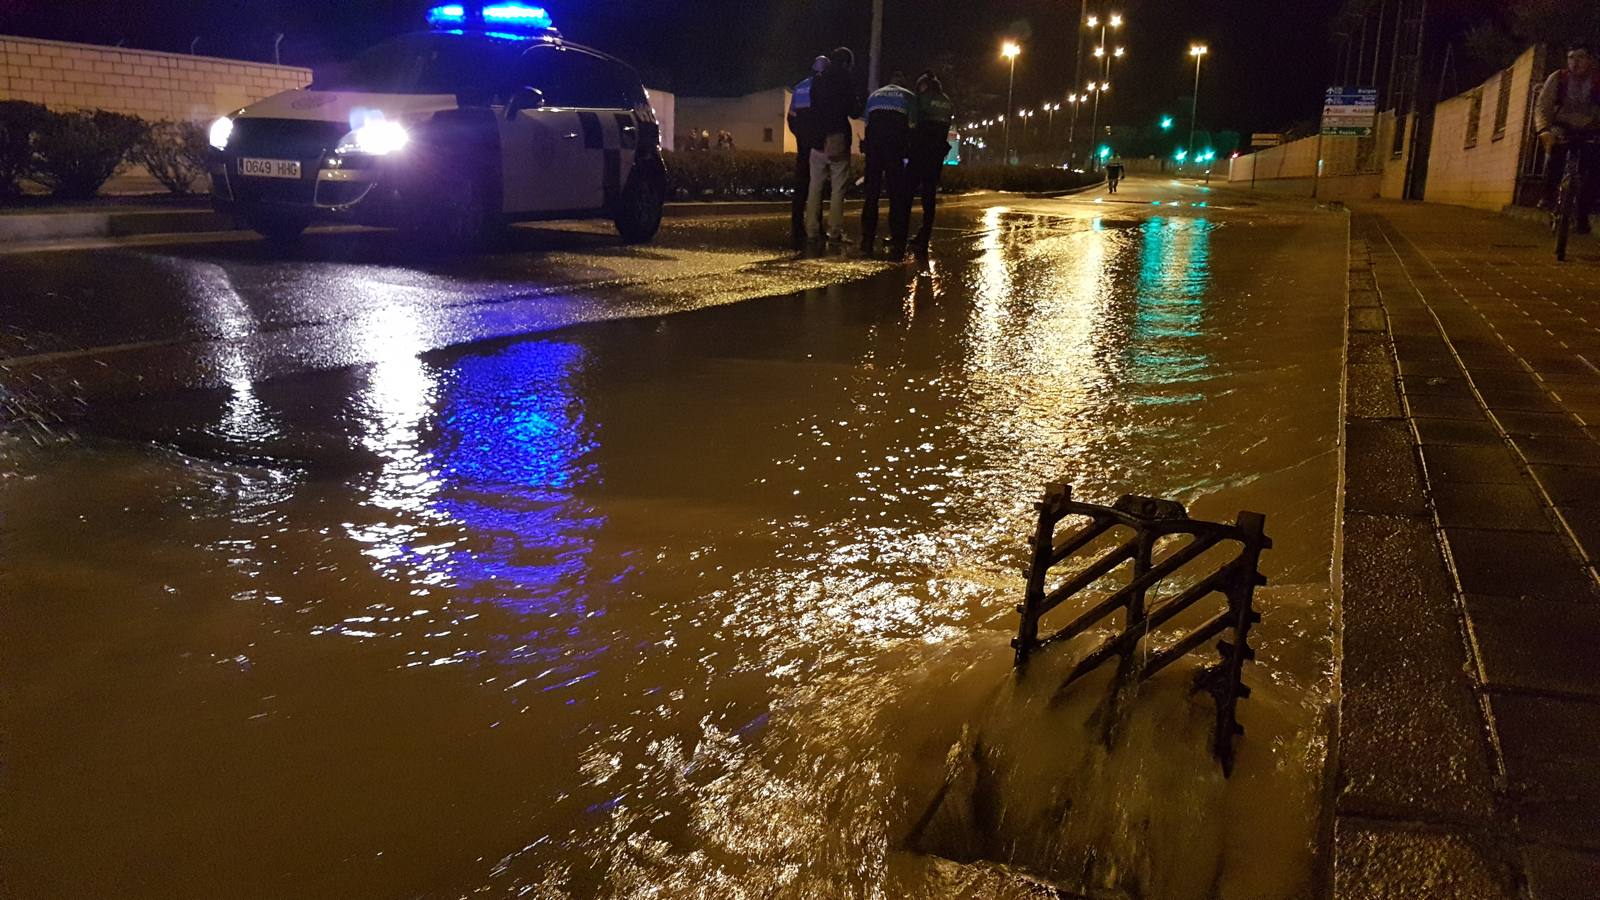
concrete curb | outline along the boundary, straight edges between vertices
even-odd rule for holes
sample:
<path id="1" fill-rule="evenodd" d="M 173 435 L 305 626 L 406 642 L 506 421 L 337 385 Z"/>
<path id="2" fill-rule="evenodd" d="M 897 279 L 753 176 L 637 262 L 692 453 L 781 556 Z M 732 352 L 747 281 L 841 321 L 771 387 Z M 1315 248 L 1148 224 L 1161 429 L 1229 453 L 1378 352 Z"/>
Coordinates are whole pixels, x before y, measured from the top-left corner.
<path id="1" fill-rule="evenodd" d="M 229 216 L 207 209 L 171 210 L 108 210 L 98 211 L 23 213 L 0 215 L 0 242 L 24 242 L 103 237 L 122 237 L 157 234 L 209 232 L 233 230 L 237 227 Z"/>

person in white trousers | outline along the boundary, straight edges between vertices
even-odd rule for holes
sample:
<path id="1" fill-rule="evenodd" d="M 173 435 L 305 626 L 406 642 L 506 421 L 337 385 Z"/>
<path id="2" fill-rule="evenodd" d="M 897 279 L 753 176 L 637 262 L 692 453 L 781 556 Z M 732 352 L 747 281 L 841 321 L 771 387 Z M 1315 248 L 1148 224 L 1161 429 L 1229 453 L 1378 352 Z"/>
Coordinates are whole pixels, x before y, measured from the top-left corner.
<path id="1" fill-rule="evenodd" d="M 806 223 L 808 242 L 812 250 L 818 249 L 821 241 L 821 209 L 823 180 L 826 175 L 830 186 L 828 238 L 839 243 L 843 242 L 843 199 L 849 176 L 851 147 L 853 135 L 849 119 L 859 118 L 862 112 L 862 101 L 855 84 L 853 52 L 840 46 L 830 53 L 828 68 L 814 79 L 812 87 L 812 104 L 822 145 L 812 149 L 809 157 L 810 181 L 807 194 Z"/>
<path id="2" fill-rule="evenodd" d="M 825 139 L 823 148 L 810 150 L 810 179 L 805 216 L 809 239 L 814 244 L 820 240 L 822 190 L 823 178 L 827 176 L 830 192 L 828 222 L 828 239 L 835 242 L 843 241 L 843 201 L 850 173 L 850 144 L 838 135 L 830 135 Z"/>

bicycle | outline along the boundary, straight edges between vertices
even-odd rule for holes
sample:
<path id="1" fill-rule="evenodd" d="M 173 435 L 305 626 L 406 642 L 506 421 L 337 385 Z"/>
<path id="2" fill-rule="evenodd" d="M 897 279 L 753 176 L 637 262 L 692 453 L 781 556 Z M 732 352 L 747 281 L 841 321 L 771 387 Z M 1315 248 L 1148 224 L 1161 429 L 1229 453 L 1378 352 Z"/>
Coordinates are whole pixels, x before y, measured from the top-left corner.
<path id="1" fill-rule="evenodd" d="M 1563 142 L 1568 148 L 1562 177 L 1558 189 L 1552 225 L 1555 236 L 1555 256 L 1558 261 L 1565 261 L 1568 242 L 1572 222 L 1576 215 L 1579 198 L 1584 195 L 1584 181 L 1588 175 L 1583 164 L 1587 148 L 1600 145 L 1600 135 L 1591 132 L 1578 135 L 1568 136 Z"/>

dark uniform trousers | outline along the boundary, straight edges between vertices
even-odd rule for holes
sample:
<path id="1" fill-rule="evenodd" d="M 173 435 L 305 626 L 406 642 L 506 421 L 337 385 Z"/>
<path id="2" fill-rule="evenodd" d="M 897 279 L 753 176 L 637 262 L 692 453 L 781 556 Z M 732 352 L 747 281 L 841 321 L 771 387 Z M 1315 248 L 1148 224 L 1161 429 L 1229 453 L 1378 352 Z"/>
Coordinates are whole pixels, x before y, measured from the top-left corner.
<path id="1" fill-rule="evenodd" d="M 945 160 L 948 150 L 948 143 L 919 149 L 913 152 L 909 173 L 912 186 L 912 195 L 921 199 L 922 220 L 914 243 L 925 248 L 931 239 L 934 224 L 938 190 Z M 909 220 L 909 207 L 906 214 Z"/>
<path id="2" fill-rule="evenodd" d="M 795 189 L 792 199 L 791 219 L 793 241 L 796 248 L 803 247 L 807 234 L 804 221 L 810 178 L 810 147 L 802 142 L 798 148 L 795 159 Z"/>
<path id="3" fill-rule="evenodd" d="M 889 196 L 889 226 L 891 243 L 903 246 L 907 239 L 910 211 L 910 190 L 905 159 L 906 151 L 904 145 L 892 145 L 882 149 L 869 143 L 865 151 L 864 204 L 862 214 L 863 249 L 867 249 L 876 235 L 879 215 L 879 200 L 885 189 Z"/>

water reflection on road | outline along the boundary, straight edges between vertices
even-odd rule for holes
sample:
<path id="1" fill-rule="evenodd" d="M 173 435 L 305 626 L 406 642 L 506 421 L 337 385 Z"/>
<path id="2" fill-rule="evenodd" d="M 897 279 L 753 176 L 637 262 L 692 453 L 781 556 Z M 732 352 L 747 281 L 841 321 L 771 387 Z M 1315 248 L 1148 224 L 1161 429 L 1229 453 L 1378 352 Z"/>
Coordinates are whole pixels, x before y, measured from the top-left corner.
<path id="1" fill-rule="evenodd" d="M 669 317 L 610 322 L 466 351 L 427 354 L 404 307 L 375 301 L 358 331 L 382 360 L 344 373 L 232 385 L 179 446 L 218 448 L 209 458 L 90 438 L 9 453 L 0 474 L 0 616 L 16 652 L 9 665 L 8 869 L 20 889 L 63 883 L 75 893 L 256 895 L 815 896 L 997 895 L 1018 887 L 1016 871 L 1167 896 L 1296 896 L 1307 889 L 1329 659 L 1328 588 L 1340 298 L 1330 287 L 1344 260 L 1287 255 L 1274 270 L 1241 264 L 1266 233 L 1308 242 L 1341 235 L 1332 221 L 1285 215 L 1243 233 L 1212 213 L 1077 217 L 1048 208 L 992 208 L 926 271 Z M 1161 687 L 1122 755 L 1097 755 L 1079 709 L 1065 710 L 1039 744 L 1014 738 L 1038 712 L 997 707 L 1032 495 L 1059 478 L 1104 501 L 1129 491 L 1180 497 L 1203 515 L 1262 509 L 1277 542 L 1239 776 L 1224 785 L 1203 752 L 1205 704 Z M 1058 782 L 1116 797 L 1121 811 L 1063 824 L 1050 852 L 942 862 L 906 842 L 964 729 L 987 728 L 1026 771 L 1041 754 L 1082 763 Z M 1226 835 L 1154 858 L 1129 835 L 1177 839 L 1209 824 Z M 1033 802 L 1026 787 L 991 799 L 1023 822 Z"/>

